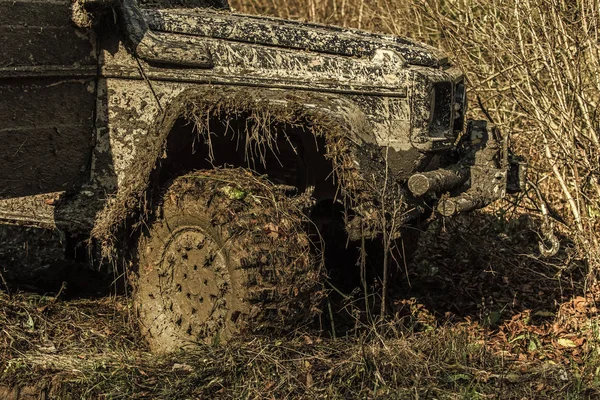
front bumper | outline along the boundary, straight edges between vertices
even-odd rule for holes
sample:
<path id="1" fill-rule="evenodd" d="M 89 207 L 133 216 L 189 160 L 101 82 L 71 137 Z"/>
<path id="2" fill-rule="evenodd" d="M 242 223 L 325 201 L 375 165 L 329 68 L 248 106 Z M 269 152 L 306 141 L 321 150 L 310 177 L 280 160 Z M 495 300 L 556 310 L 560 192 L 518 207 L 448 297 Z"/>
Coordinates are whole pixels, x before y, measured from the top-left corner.
<path id="1" fill-rule="evenodd" d="M 512 154 L 509 147 L 508 136 L 501 138 L 495 126 L 485 121 L 479 121 L 469 120 L 467 127 L 467 131 L 459 143 L 460 161 L 452 165 L 432 171 L 413 174 L 408 181 L 409 190 L 416 197 L 434 197 L 439 199 L 436 209 L 439 214 L 447 217 L 485 207 L 489 204 L 504 197 L 507 192 L 516 192 L 524 190 L 526 179 L 526 164 Z"/>

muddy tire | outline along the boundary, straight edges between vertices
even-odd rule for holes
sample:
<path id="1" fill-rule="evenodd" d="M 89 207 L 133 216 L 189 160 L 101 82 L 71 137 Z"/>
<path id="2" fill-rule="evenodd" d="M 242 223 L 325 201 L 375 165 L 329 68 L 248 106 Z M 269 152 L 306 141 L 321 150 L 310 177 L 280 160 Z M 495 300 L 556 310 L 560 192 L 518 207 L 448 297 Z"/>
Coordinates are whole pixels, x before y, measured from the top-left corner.
<path id="1" fill-rule="evenodd" d="M 320 267 L 311 251 L 309 239 L 303 228 L 303 215 L 285 194 L 266 180 L 242 169 L 203 170 L 176 179 L 165 192 L 153 220 L 138 241 L 138 273 L 134 288 L 134 298 L 142 332 L 154 352 L 169 352 L 197 342 L 223 342 L 250 334 L 288 331 L 293 327 L 310 323 L 318 311 L 323 295 Z"/>

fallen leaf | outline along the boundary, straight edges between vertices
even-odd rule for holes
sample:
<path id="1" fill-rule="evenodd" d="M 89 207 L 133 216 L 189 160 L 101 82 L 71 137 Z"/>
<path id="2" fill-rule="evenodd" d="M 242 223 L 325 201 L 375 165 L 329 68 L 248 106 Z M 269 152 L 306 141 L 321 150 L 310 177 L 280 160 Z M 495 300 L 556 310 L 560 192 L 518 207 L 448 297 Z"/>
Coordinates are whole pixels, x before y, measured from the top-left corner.
<path id="1" fill-rule="evenodd" d="M 307 372 L 306 379 L 306 385 L 308 388 L 312 387 L 313 383 L 313 378 L 310 372 Z"/>
<path id="2" fill-rule="evenodd" d="M 560 346 L 566 347 L 570 348 L 577 347 L 577 346 L 572 340 L 564 338 L 559 338 L 557 341 Z"/>
<path id="3" fill-rule="evenodd" d="M 273 224 L 273 223 L 269 223 L 265 225 L 265 229 L 268 233 L 267 234 L 270 238 L 274 240 L 278 238 L 279 236 L 279 227 Z"/>
<path id="4" fill-rule="evenodd" d="M 44 305 L 35 309 L 40 313 L 42 313 L 46 311 L 48 307 L 48 305 Z"/>
<path id="5" fill-rule="evenodd" d="M 537 344 L 535 340 L 530 340 L 528 346 L 528 351 L 532 352 L 538 349 L 538 348 Z"/>
<path id="6" fill-rule="evenodd" d="M 275 382 L 273 381 L 268 381 L 264 388 L 265 391 L 271 389 L 275 384 Z"/>

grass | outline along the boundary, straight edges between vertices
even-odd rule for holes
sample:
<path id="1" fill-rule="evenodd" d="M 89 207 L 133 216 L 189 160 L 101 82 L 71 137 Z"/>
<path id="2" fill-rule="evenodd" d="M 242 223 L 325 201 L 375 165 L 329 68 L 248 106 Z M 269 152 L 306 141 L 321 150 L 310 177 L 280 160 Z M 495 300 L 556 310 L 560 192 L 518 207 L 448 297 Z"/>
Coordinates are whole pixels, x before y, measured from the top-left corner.
<path id="1" fill-rule="evenodd" d="M 391 291 L 393 319 L 382 322 L 359 322 L 356 330 L 332 340 L 325 322 L 304 333 L 299 331 L 284 337 L 253 337 L 218 346 L 202 345 L 164 356 L 151 354 L 137 331 L 129 299 L 121 297 L 64 301 L 59 298 L 28 294 L 0 293 L 0 397 L 14 395 L 15 388 L 27 388 L 60 399 L 137 399 L 272 398 L 509 399 L 557 398 L 590 399 L 600 396 L 599 326 L 596 319 L 595 297 L 583 290 L 585 275 L 582 265 L 569 260 L 564 250 L 551 260 L 534 259 L 536 233 L 526 228 L 531 222 L 525 219 L 509 219 L 503 214 L 480 213 L 475 224 L 469 216 L 433 224 L 425 235 L 407 276 Z M 461 242 L 481 247 L 478 252 Z"/>
<path id="2" fill-rule="evenodd" d="M 254 399 L 295 398 L 427 398 L 453 399 L 497 398 L 498 389 L 503 391 L 503 398 L 586 398 L 597 393 L 575 371 L 548 360 L 534 363 L 506 350 L 496 350 L 486 344 L 486 330 L 466 324 L 440 326 L 433 330 L 410 333 L 405 327 L 387 325 L 365 330 L 358 336 L 333 340 L 305 334 L 280 339 L 258 338 L 216 347 L 201 345 L 194 349 L 165 356 L 150 355 L 140 342 L 135 329 L 127 323 L 129 305 L 124 298 L 63 302 L 31 295 L 0 295 L 1 319 L 0 326 L 4 335 L 0 365 L 0 381 L 5 387 L 26 386 L 46 389 L 51 398 L 112 398 L 116 399 L 171 398 L 250 398 Z"/>

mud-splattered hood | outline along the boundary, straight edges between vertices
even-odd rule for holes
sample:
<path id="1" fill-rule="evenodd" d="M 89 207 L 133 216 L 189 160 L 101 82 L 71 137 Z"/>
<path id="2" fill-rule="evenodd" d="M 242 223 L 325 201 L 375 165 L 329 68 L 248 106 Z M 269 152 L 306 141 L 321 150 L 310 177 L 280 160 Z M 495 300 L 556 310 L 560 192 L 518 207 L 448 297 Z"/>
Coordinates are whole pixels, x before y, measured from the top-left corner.
<path id="1" fill-rule="evenodd" d="M 207 9 L 182 9 L 152 10 L 148 9 L 143 11 L 150 27 L 153 31 L 176 33 L 272 46 L 290 48 L 332 54 L 357 57 L 371 57 L 380 49 L 392 50 L 404 59 L 407 64 L 431 67 L 439 67 L 447 64 L 447 58 L 443 52 L 429 46 L 398 37 L 336 27 L 292 21 L 267 17 L 257 17 Z"/>

